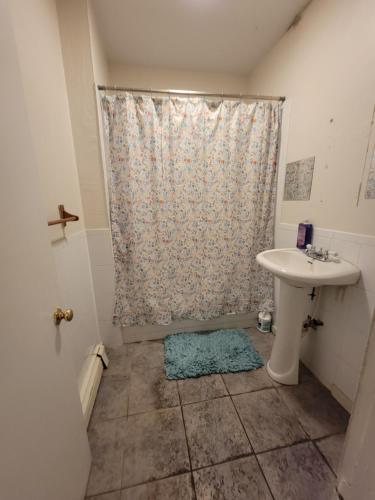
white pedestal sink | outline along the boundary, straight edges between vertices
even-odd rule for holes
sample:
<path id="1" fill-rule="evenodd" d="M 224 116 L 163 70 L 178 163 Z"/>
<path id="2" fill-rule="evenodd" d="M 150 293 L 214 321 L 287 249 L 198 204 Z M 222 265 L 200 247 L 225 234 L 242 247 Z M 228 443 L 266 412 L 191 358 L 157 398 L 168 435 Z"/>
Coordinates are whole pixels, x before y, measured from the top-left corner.
<path id="1" fill-rule="evenodd" d="M 309 257 L 302 251 L 295 248 L 289 249 L 277 249 L 265 251 L 258 254 L 256 258 L 257 262 L 280 279 L 280 294 L 277 325 L 277 334 L 274 342 L 270 359 L 267 365 L 267 370 L 272 379 L 280 383 L 291 385 L 298 383 L 299 352 L 300 352 L 301 334 L 305 311 L 308 300 L 308 294 L 312 287 L 331 285 L 341 286 L 355 284 L 360 276 L 360 270 L 354 265 L 342 259 L 337 262 L 316 260 Z"/>

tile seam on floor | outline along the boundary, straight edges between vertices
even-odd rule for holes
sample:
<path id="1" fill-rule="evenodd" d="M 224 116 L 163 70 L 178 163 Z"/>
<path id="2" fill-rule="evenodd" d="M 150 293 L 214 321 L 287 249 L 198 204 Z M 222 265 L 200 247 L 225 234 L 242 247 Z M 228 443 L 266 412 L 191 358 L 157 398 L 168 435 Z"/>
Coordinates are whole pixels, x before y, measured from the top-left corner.
<path id="1" fill-rule="evenodd" d="M 120 482 L 121 486 L 120 490 L 124 488 L 123 482 L 124 478 L 124 473 L 125 455 L 125 441 L 124 444 L 124 448 L 121 454 L 121 475 Z"/>
<path id="2" fill-rule="evenodd" d="M 284 447 L 259 453 L 259 455 L 263 455 L 267 453 L 284 449 L 292 448 L 301 444 L 306 444 L 311 443 L 311 444 L 316 451 L 318 451 L 319 456 L 323 455 L 322 454 L 316 445 L 312 440 L 303 441 L 303 442 L 292 444 L 294 445 L 284 446 Z M 333 486 L 335 493 L 341 498 L 337 491 L 337 479 L 338 479 L 335 473 L 334 473 L 324 457 L 321 458 L 323 458 L 323 462 L 327 465 L 329 470 L 333 475 L 334 481 L 335 479 Z"/>
<path id="3" fill-rule="evenodd" d="M 89 431 L 92 426 L 93 426 L 107 422 L 115 421 L 115 420 L 127 418 L 127 414 L 123 414 L 125 415 L 113 417 L 101 419 L 98 419 L 96 416 L 91 425 L 91 420 L 88 428 Z"/>
<path id="4" fill-rule="evenodd" d="M 258 455 L 262 455 L 267 453 L 282 450 L 288 448 L 305 443 L 312 442 L 312 441 L 309 437 L 302 439 L 297 441 L 290 444 L 283 445 L 274 447 L 263 451 L 256 452 L 255 454 L 258 456 Z"/>
<path id="5" fill-rule="evenodd" d="M 264 479 L 266 485 L 268 489 L 273 500 L 276 500 L 273 492 L 261 465 L 256 454 L 254 454 L 256 460 L 260 471 Z"/>
<path id="6" fill-rule="evenodd" d="M 130 417 L 138 415 L 144 415 L 156 411 L 169 409 L 181 407 L 180 406 L 178 403 L 177 405 L 161 407 L 157 407 L 144 411 L 142 411 L 134 413 L 128 413 L 129 418 Z"/>
<path id="7" fill-rule="evenodd" d="M 202 400 L 194 402 L 182 404 L 181 407 L 191 406 L 191 405 L 203 403 L 207 402 L 214 401 L 222 399 L 227 398 L 231 395 L 228 394 L 226 394 L 222 396 L 218 396 L 210 399 Z"/>
<path id="8" fill-rule="evenodd" d="M 119 489 L 104 491 L 94 496 L 94 498 L 98 496 L 102 495 L 119 491 L 124 491 L 133 488 L 145 485 L 151 484 L 155 482 L 162 481 L 176 477 L 182 476 L 188 473 L 191 477 L 193 471 L 189 470 L 184 471 L 158 478 L 151 479 L 143 482 L 141 482 L 127 486 L 123 486 Z M 91 497 L 87 497 L 87 499 L 91 499 Z"/>
<path id="9" fill-rule="evenodd" d="M 122 490 L 122 488 L 119 489 L 109 490 L 101 493 L 89 496 L 85 496 L 84 499 L 85 500 L 94 500 L 101 497 L 101 496 L 106 495 L 112 493 L 121 492 Z"/>
<path id="10" fill-rule="evenodd" d="M 200 471 L 206 469 L 229 463 L 230 463 L 247 458 L 254 457 L 256 453 L 252 452 L 250 453 L 245 453 L 222 461 L 216 462 L 202 466 L 195 468 L 192 469 L 192 473 Z"/>
<path id="11" fill-rule="evenodd" d="M 130 397 L 131 386 L 132 380 L 132 373 L 131 366 L 129 367 L 130 368 L 129 379 L 128 383 L 127 400 L 127 408 L 126 417 L 130 416 L 129 415 L 129 411 Z M 131 365 L 131 362 L 130 364 Z"/>
<path id="12" fill-rule="evenodd" d="M 297 387 L 295 386 L 284 386 L 275 389 L 278 391 L 280 397 L 284 403 L 294 415 L 299 423 L 299 424 L 306 435 L 308 439 L 308 440 L 313 441 L 324 439 L 331 436 L 339 434 L 345 434 L 347 429 L 346 427 L 345 431 L 340 431 L 330 432 L 327 434 L 323 434 L 322 436 L 314 437 L 310 436 L 309 432 L 306 429 L 298 415 L 296 410 L 286 401 L 280 392 L 280 389 L 282 389 L 285 387 Z M 305 384 L 311 383 L 309 382 L 305 382 Z M 313 384 L 316 382 L 310 382 Z M 296 384 L 299 385 L 301 384 Z"/>
<path id="13" fill-rule="evenodd" d="M 143 415 L 151 413 L 157 411 L 165 410 L 175 408 L 179 408 L 180 406 L 178 403 L 177 405 L 171 406 L 162 407 L 158 408 L 153 408 L 146 411 L 139 412 L 135 413 L 128 413 L 128 417 L 133 417 L 139 415 Z"/>
<path id="14" fill-rule="evenodd" d="M 253 393 L 262 391 L 266 390 L 275 389 L 275 386 L 271 385 L 272 386 L 267 386 L 257 389 L 250 390 L 237 393 L 237 392 L 230 393 L 229 390 L 230 389 L 227 389 L 230 396 L 235 396 L 243 394 Z M 245 373 L 251 373 L 253 371 L 255 372 L 257 369 L 253 370 L 249 370 Z M 230 372 L 233 373 L 243 373 L 245 372 Z M 223 375 L 227 375 L 225 374 L 222 375 L 224 381 L 224 379 Z"/>
<path id="15" fill-rule="evenodd" d="M 156 478 L 153 478 L 143 482 L 141 482 L 126 486 L 121 486 L 120 490 L 112 490 L 115 491 L 120 491 L 140 486 L 149 484 L 158 481 L 169 479 L 175 477 L 181 476 L 185 474 L 193 475 L 192 474 L 192 470 L 185 470 L 176 473 Z M 100 494 L 104 494 L 109 492 L 104 492 Z M 125 456 L 125 451 L 124 454 Z"/>
<path id="16" fill-rule="evenodd" d="M 226 459 L 221 461 L 215 462 L 205 465 L 198 467 L 193 468 L 193 465 L 191 471 L 193 472 L 210 467 L 211 467 L 229 462 L 239 459 L 249 457 L 254 455 L 254 452 L 252 448 L 251 443 L 250 446 L 251 452 L 249 453 L 243 453 L 230 458 L 231 459 Z M 181 406 L 181 410 L 184 416 L 183 407 L 182 408 Z M 247 438 L 248 440 L 248 438 L 245 432 L 246 439 Z M 217 399 L 224 399 L 222 398 L 214 398 Z M 231 396 L 227 396 L 225 397 L 229 397 Z M 186 437 L 187 439 L 187 435 L 186 433 Z"/>
<path id="17" fill-rule="evenodd" d="M 262 475 L 266 485 L 268 489 L 273 500 L 275 500 L 275 497 L 268 482 L 260 463 L 256 454 L 253 448 L 253 446 L 249 437 L 247 433 L 244 425 L 241 418 L 236 406 L 233 400 L 231 395 L 229 395 L 231 401 L 236 413 L 244 432 L 249 442 L 251 448 L 253 452 L 251 456 L 254 456 Z M 228 389 L 225 383 L 224 377 L 222 377 L 224 384 L 228 391 Z"/>
<path id="18" fill-rule="evenodd" d="M 112 493 L 121 492 L 123 488 L 121 486 L 119 489 L 115 489 L 107 490 L 90 496 L 86 496 L 85 495 L 84 500 L 92 500 L 90 499 L 96 500 L 94 499 L 101 497 L 99 496 L 106 495 Z"/>
<path id="19" fill-rule="evenodd" d="M 275 447 L 259 451 L 258 452 L 254 451 L 254 454 L 259 455 L 263 454 L 268 452 L 275 451 L 286 448 L 303 443 L 309 442 L 312 440 L 308 438 L 302 438 L 290 443 L 285 445 L 275 446 Z"/>
<path id="20" fill-rule="evenodd" d="M 316 438 L 312 438 L 311 440 L 315 442 L 317 442 L 325 439 L 329 437 L 341 435 L 343 434 L 345 437 L 346 433 L 346 429 L 345 431 L 335 432 L 334 432 L 331 434 Z"/>
<path id="21" fill-rule="evenodd" d="M 96 427 L 94 426 L 103 423 L 123 419 L 127 419 L 127 415 L 123 415 L 123 416 L 114 417 L 95 421 L 91 424 L 91 419 L 88 427 L 88 431 L 90 431 L 92 427 Z"/>
<path id="22" fill-rule="evenodd" d="M 99 420 L 98 420 L 92 425 L 94 425 L 105 422 L 118 420 L 121 419 L 127 418 L 134 417 L 138 415 L 144 415 L 155 412 L 156 411 L 161 411 L 180 407 L 182 406 L 178 404 L 178 405 L 151 409 L 143 412 L 135 413 L 127 413 L 127 415 L 126 415 Z M 192 403 L 190 404 L 194 404 L 196 403 Z M 215 398 L 218 399 L 220 398 Z"/>
<path id="23" fill-rule="evenodd" d="M 282 395 L 281 390 L 286 387 L 294 387 L 300 385 L 298 384 L 296 385 L 284 385 L 280 387 L 275 387 L 277 391 L 280 398 L 295 417 L 304 433 L 311 442 L 313 439 L 305 428 L 295 409 L 289 404 L 288 403 Z M 309 382 L 304 383 L 308 385 Z M 325 437 L 327 436 L 323 436 L 321 437 Z"/>
<path id="24" fill-rule="evenodd" d="M 149 413 L 153 411 L 170 408 L 175 408 L 179 406 L 184 407 L 182 406 L 187 406 L 199 403 L 206 402 L 232 396 L 238 396 L 244 394 L 256 393 L 257 392 L 274 389 L 278 388 L 274 386 L 267 386 L 262 388 L 246 391 L 235 393 L 230 393 L 227 387 L 224 382 L 223 378 L 223 374 L 219 373 L 217 375 L 221 376 L 224 385 L 228 393 L 223 395 L 205 399 L 201 399 L 194 401 L 183 403 L 181 397 L 179 390 L 178 383 L 177 384 L 177 391 L 178 389 L 180 403 L 176 405 L 157 408 L 153 408 L 148 410 L 139 412 L 131 413 L 128 412 L 126 416 L 129 416 Z M 115 417 L 105 420 L 112 420 L 116 418 L 122 418 L 120 417 Z M 244 373 L 242 372 L 227 372 L 230 373 Z M 187 379 L 180 379 L 175 382 L 181 381 Z M 254 370 L 249 370 L 250 372 Z"/>
<path id="25" fill-rule="evenodd" d="M 127 402 L 127 410 L 125 414 L 120 416 L 112 417 L 107 418 L 97 419 L 96 423 L 104 422 L 108 421 L 112 421 L 120 418 L 124 418 L 136 415 L 142 415 L 150 413 L 154 411 L 162 410 L 170 408 L 176 408 L 182 405 L 180 404 L 175 405 L 171 406 L 167 406 L 158 408 L 152 408 L 148 410 L 139 412 L 131 413 L 129 413 L 129 408 L 130 390 L 128 391 Z"/>
<path id="26" fill-rule="evenodd" d="M 297 440 L 294 442 L 289 444 L 278 446 L 262 451 L 257 452 L 253 447 L 250 438 L 247 433 L 246 429 L 241 416 L 234 400 L 231 398 L 236 411 L 238 415 L 242 425 L 244 429 L 252 447 L 255 455 L 257 455 L 271 451 L 288 447 L 292 446 L 292 445 L 311 440 L 311 438 L 309 437 L 304 429 L 299 422 L 300 421 L 296 418 L 297 421 L 300 425 L 300 427 L 305 437 Z M 291 410 L 291 415 L 295 416 L 293 412 Z M 282 402 L 284 402 L 283 401 L 280 396 L 279 396 Z M 289 411 L 289 407 L 285 405 L 287 408 Z M 247 394 L 252 394 L 250 393 L 244 393 Z M 254 391 L 257 392 L 261 392 L 259 391 Z M 233 396 L 236 397 L 237 395 Z"/>
<path id="27" fill-rule="evenodd" d="M 342 434 L 346 435 L 347 429 L 347 427 L 343 430 L 322 435 L 322 436 L 312 438 L 311 436 L 310 440 L 313 441 L 317 441 L 325 439 L 333 436 Z"/>
<path id="28" fill-rule="evenodd" d="M 317 445 L 317 444 L 313 439 L 312 443 L 315 448 L 326 464 L 329 468 L 333 474 L 335 479 L 335 489 L 338 485 L 337 482 L 338 476 L 337 478 L 337 474 L 333 469 L 328 460 L 320 449 Z"/>
<path id="29" fill-rule="evenodd" d="M 191 460 L 190 449 L 187 436 L 185 420 L 181 402 L 181 397 L 178 383 L 176 383 L 178 396 L 180 404 L 179 406 L 181 414 L 183 424 L 185 439 L 190 467 L 190 471 L 192 487 L 195 499 L 197 500 L 197 496 L 196 491 L 195 484 L 192 472 L 192 464 Z"/>
<path id="30" fill-rule="evenodd" d="M 181 407 L 183 407 L 201 403 L 217 400 L 227 398 L 233 396 L 238 396 L 244 394 L 249 394 L 266 390 L 274 389 L 274 387 L 268 387 L 261 389 L 257 390 L 244 392 L 240 393 L 232 394 L 229 393 L 224 395 L 211 398 L 187 403 L 181 404 Z"/>
<path id="31" fill-rule="evenodd" d="M 280 387 L 280 384 L 262 387 L 262 388 L 255 389 L 239 392 L 233 392 L 231 393 L 227 387 L 224 382 L 224 375 L 233 374 L 233 375 L 241 373 L 249 373 L 256 370 L 248 370 L 239 372 L 235 372 L 217 373 L 211 375 L 219 375 L 222 379 L 228 393 L 224 395 L 206 399 L 202 399 L 195 401 L 188 402 L 184 403 L 181 400 L 181 406 L 185 406 L 201 402 L 208 401 L 215 399 L 220 399 L 227 396 L 236 396 L 244 394 L 253 393 L 273 389 L 281 389 L 285 387 L 290 387 L 284 385 Z M 305 382 L 301 382 L 297 385 L 305 385 L 311 382 L 306 381 Z M 182 381 L 188 379 L 176 379 L 177 382 Z M 209 375 L 203 375 L 206 376 L 211 376 Z M 201 377 L 196 377 L 195 379 Z M 272 378 L 271 381 L 272 383 Z"/>
<path id="32" fill-rule="evenodd" d="M 219 399 L 224 397 L 229 396 L 229 393 L 224 394 L 220 396 L 217 396 L 206 399 L 199 399 L 195 401 L 192 401 L 182 402 L 182 398 L 180 392 L 179 386 L 179 382 L 182 382 L 186 380 L 197 380 L 202 377 L 197 377 L 190 379 L 180 379 L 176 380 L 177 382 L 177 386 L 180 398 L 180 406 L 185 406 L 197 403 L 208 401 L 215 399 Z M 201 376 L 203 377 L 218 376 L 222 375 L 220 374 L 210 374 L 212 375 L 207 375 Z M 226 390 L 227 390 L 223 382 L 222 380 L 222 382 L 225 389 Z"/>

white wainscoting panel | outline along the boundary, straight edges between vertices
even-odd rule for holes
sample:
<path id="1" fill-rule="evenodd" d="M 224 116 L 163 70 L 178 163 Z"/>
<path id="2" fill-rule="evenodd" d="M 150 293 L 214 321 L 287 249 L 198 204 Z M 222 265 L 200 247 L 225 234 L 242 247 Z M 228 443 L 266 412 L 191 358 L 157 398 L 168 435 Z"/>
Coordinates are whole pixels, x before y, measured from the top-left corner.
<path id="1" fill-rule="evenodd" d="M 91 229 L 87 230 L 87 238 L 91 262 L 91 267 L 98 318 L 100 332 L 103 343 L 109 347 L 117 347 L 123 343 L 120 327 L 112 325 L 112 318 L 114 302 L 114 264 L 110 228 L 104 228 L 102 229 Z"/>

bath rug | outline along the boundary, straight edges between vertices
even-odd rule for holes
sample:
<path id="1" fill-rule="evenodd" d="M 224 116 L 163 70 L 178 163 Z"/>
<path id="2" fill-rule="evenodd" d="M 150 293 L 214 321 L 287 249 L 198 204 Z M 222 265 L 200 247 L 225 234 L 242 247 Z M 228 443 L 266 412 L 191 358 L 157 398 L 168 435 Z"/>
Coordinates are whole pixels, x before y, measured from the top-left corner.
<path id="1" fill-rule="evenodd" d="M 165 357 L 165 371 L 167 379 L 181 379 L 197 377 L 210 374 L 246 371 L 253 370 L 263 366 L 263 360 L 254 347 L 248 334 L 243 329 L 224 329 L 222 330 L 187 333 L 188 332 L 179 333 L 167 336 L 164 341 Z"/>

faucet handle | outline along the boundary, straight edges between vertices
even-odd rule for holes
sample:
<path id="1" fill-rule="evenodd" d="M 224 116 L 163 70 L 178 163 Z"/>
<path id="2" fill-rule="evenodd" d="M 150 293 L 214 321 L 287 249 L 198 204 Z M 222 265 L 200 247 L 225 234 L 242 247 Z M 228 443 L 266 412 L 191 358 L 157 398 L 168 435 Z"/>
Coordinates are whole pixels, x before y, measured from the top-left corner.
<path id="1" fill-rule="evenodd" d="M 338 253 L 335 251 L 329 251 L 328 254 L 328 259 L 333 262 L 340 262 L 340 259 Z"/>

